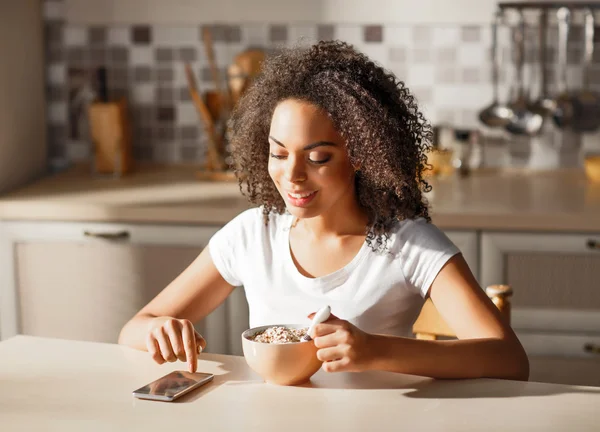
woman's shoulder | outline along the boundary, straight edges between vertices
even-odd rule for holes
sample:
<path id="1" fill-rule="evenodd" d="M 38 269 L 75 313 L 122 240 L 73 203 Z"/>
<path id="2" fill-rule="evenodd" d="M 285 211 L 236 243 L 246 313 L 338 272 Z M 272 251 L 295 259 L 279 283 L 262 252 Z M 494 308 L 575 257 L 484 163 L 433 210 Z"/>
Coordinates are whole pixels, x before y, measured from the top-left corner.
<path id="1" fill-rule="evenodd" d="M 419 218 L 398 220 L 391 228 L 388 232 L 390 236 L 406 235 L 408 233 L 419 231 L 427 231 L 433 229 L 438 229 L 433 223 L 429 222 L 423 217 L 417 217 Z"/>
<path id="2" fill-rule="evenodd" d="M 292 216 L 288 214 L 278 214 L 271 211 L 268 215 L 265 223 L 264 211 L 262 206 L 246 210 L 235 217 L 229 224 L 235 226 L 238 231 L 257 232 L 279 230 L 289 225 Z"/>
<path id="3" fill-rule="evenodd" d="M 434 224 L 428 221 L 424 218 L 420 217 L 415 219 L 406 219 L 398 222 L 389 232 L 390 248 L 392 250 L 400 251 L 410 247 L 416 247 L 426 249 L 452 248 L 453 244 L 443 231 Z"/>

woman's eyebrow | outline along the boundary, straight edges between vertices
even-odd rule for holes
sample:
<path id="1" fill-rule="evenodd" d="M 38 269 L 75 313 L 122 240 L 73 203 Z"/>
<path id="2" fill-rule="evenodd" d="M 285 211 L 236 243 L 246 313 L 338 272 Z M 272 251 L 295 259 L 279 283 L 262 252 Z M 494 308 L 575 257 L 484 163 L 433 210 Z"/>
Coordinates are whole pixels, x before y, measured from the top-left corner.
<path id="1" fill-rule="evenodd" d="M 338 145 L 333 142 L 327 141 L 318 141 L 316 142 L 308 145 L 303 148 L 303 150 L 309 150 L 322 146 L 336 146 Z M 284 144 L 273 137 L 269 135 L 269 139 L 273 141 L 278 145 L 285 148 Z"/>

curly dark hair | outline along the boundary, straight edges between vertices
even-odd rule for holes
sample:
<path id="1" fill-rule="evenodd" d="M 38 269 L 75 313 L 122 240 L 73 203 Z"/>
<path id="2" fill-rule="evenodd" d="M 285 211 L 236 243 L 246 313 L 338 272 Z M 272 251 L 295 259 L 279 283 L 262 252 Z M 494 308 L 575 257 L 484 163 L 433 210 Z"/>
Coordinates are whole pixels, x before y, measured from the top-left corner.
<path id="1" fill-rule="evenodd" d="M 422 176 L 427 164 L 426 152 L 431 148 L 432 129 L 417 106 L 416 101 L 403 82 L 348 44 L 340 41 L 321 41 L 309 47 L 285 48 L 266 60 L 260 75 L 244 95 L 233 113 L 229 123 L 230 139 L 235 172 L 242 191 L 253 204 L 262 205 L 266 222 L 271 212 L 282 214 L 285 210 L 285 204 L 268 173 L 269 144 L 268 137 L 272 115 L 279 102 L 289 99 L 301 100 L 316 105 L 328 113 L 335 127 L 345 141 L 351 163 L 359 168 L 356 177 L 357 200 L 368 216 L 367 242 L 374 250 L 385 249 L 390 230 L 400 220 L 423 217 L 430 222 L 427 202 L 423 194 L 432 188 Z"/>

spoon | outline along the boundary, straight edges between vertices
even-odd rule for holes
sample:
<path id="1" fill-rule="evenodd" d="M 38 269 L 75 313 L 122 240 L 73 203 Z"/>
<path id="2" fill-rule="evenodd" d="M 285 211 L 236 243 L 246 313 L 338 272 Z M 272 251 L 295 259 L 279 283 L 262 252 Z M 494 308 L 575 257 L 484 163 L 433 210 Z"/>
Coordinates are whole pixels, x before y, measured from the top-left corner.
<path id="1" fill-rule="evenodd" d="M 546 52 L 547 27 L 548 25 L 548 13 L 546 9 L 543 9 L 540 15 L 539 30 L 539 57 L 541 81 L 540 93 L 538 99 L 534 102 L 530 108 L 532 112 L 539 113 L 545 119 L 551 116 L 554 112 L 556 108 L 556 100 L 549 96 L 547 89 Z"/>
<path id="2" fill-rule="evenodd" d="M 331 312 L 331 308 L 327 305 L 317 311 L 313 318 L 306 335 L 301 338 L 301 342 L 308 341 L 312 340 L 310 334 L 314 329 L 315 326 L 325 321 L 329 318 Z"/>
<path id="3" fill-rule="evenodd" d="M 573 112 L 572 98 L 567 86 L 567 47 L 570 25 L 570 12 L 568 8 L 564 7 L 558 9 L 557 13 L 558 25 L 558 34 L 559 38 L 558 45 L 558 73 L 557 86 L 558 94 L 556 97 L 556 108 L 553 115 L 553 119 L 556 126 L 562 129 L 567 129 L 571 127 Z"/>
<path id="4" fill-rule="evenodd" d="M 510 122 L 505 126 L 506 130 L 515 135 L 522 135 L 533 136 L 537 135 L 541 128 L 543 123 L 543 117 L 538 113 L 532 112 L 529 108 L 529 101 L 524 89 L 523 77 L 525 49 L 525 22 L 523 12 L 519 10 L 519 23 L 515 29 L 514 38 L 517 56 L 516 61 L 517 87 L 517 98 L 508 106 L 513 110 L 514 115 Z"/>
<path id="5" fill-rule="evenodd" d="M 502 14 L 499 9 L 495 15 L 492 25 L 492 73 L 493 99 L 492 103 L 480 112 L 479 117 L 481 122 L 490 127 L 502 127 L 507 125 L 513 116 L 512 110 L 508 107 L 500 103 L 498 95 L 500 58 L 497 39 L 498 39 L 498 28 L 501 24 Z"/>

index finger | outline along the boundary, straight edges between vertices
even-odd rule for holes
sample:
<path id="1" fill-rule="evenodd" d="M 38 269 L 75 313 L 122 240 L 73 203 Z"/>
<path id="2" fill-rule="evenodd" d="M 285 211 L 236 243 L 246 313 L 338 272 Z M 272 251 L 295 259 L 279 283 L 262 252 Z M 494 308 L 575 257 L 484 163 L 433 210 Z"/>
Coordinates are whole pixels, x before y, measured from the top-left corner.
<path id="1" fill-rule="evenodd" d="M 184 323 L 182 331 L 182 336 L 186 357 L 190 372 L 193 373 L 197 370 L 197 353 L 195 336 L 195 332 L 191 323 L 189 321 Z"/>
<path id="2" fill-rule="evenodd" d="M 337 320 L 335 321 L 327 321 L 323 323 L 316 325 L 313 331 L 315 337 L 324 336 L 329 334 L 334 333 L 341 328 L 342 320 Z"/>

